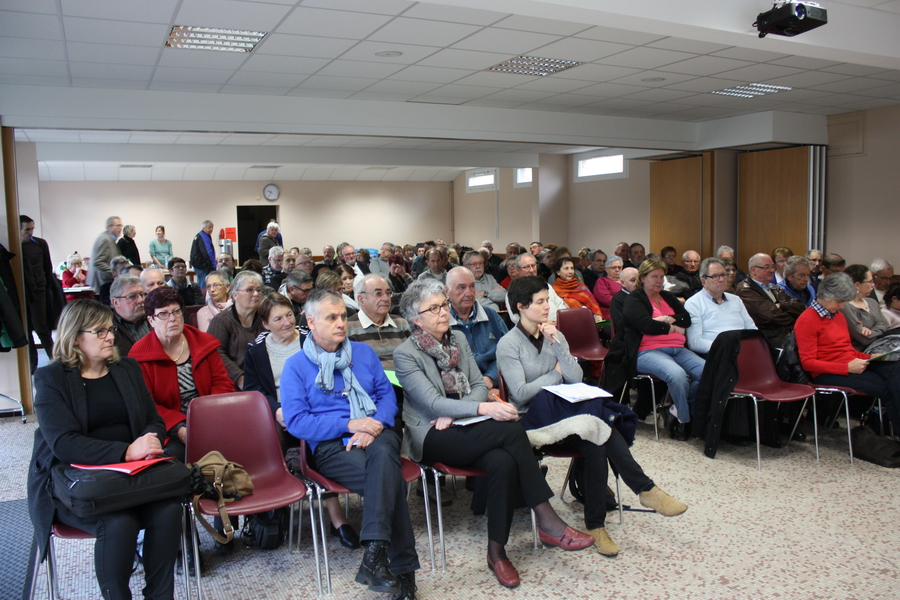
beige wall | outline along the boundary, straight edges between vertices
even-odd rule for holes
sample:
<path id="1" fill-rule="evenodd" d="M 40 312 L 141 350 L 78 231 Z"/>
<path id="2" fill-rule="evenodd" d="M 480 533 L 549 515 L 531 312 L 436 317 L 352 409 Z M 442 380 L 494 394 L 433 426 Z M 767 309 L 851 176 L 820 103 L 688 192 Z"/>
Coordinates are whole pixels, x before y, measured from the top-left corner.
<path id="1" fill-rule="evenodd" d="M 148 247 L 157 225 L 164 224 L 176 255 L 187 259 L 192 239 L 205 219 L 213 220 L 217 236 L 219 228 L 236 226 L 236 205 L 269 204 L 259 198 L 263 183 L 252 181 L 199 181 L 195 182 L 40 182 L 43 234 L 49 244 L 54 262 L 62 261 L 73 250 L 88 255 L 94 240 L 103 229 L 106 216 L 119 215 L 124 223 L 136 225 L 138 246 L 144 260 L 148 255 Z M 451 238 L 451 182 L 350 182 L 302 181 L 298 182 L 279 182 L 281 197 L 276 204 L 285 244 L 307 246 L 319 254 L 324 245 L 348 241 L 359 247 L 379 247 L 384 241 L 413 242 L 435 237 Z"/>
<path id="2" fill-rule="evenodd" d="M 582 183 L 569 183 L 569 226 L 568 245 L 570 249 L 578 249 L 585 246 L 602 249 L 610 255 L 620 241 L 639 242 L 646 246 L 649 242 L 649 225 L 650 193 L 649 162 L 641 160 L 628 160 L 628 178 Z M 647 252 L 659 252 L 660 248 L 647 248 Z M 572 172 L 570 163 L 568 176 L 571 182 Z"/>
<path id="3" fill-rule="evenodd" d="M 838 253 L 850 263 L 869 264 L 873 258 L 881 256 L 893 264 L 896 272 L 900 271 L 900 243 L 897 236 L 900 223 L 900 124 L 900 106 L 865 111 L 856 115 L 838 115 L 829 118 L 829 146 L 835 145 L 846 153 L 841 156 L 830 156 L 827 160 L 825 250 Z M 846 123 L 848 117 L 859 117 L 859 130 L 833 126 L 840 120 Z M 854 136 L 859 138 L 848 140 L 847 135 Z"/>
<path id="4" fill-rule="evenodd" d="M 506 244 L 513 242 L 528 245 L 532 237 L 533 211 L 538 201 L 537 169 L 534 170 L 534 181 L 530 187 L 514 188 L 514 180 L 515 168 L 499 168 L 499 189 L 495 191 L 466 193 L 466 173 L 461 174 L 454 182 L 453 212 L 454 220 L 454 241 L 477 248 L 483 240 L 492 240 L 497 253 L 504 254 Z M 499 201 L 499 223 L 497 219 L 497 205 Z"/>

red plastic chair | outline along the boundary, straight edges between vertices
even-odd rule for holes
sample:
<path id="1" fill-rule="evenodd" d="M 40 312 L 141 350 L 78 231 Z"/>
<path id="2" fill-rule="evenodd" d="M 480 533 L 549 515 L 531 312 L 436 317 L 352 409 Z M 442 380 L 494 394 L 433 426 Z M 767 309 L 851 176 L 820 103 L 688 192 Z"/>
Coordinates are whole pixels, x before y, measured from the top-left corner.
<path id="1" fill-rule="evenodd" d="M 324 503 L 322 496 L 324 492 L 348 495 L 354 492 L 321 474 L 312 466 L 313 458 L 309 446 L 305 440 L 301 440 L 300 447 L 300 475 L 312 483 L 318 506 L 319 526 L 324 558 L 327 594 L 331 595 L 331 582 L 324 515 Z M 430 509 L 428 502 L 428 493 L 424 469 L 419 465 L 401 456 L 401 467 L 404 480 L 409 484 L 418 479 L 422 481 L 423 492 L 425 503 L 426 522 L 428 531 L 430 556 L 433 571 L 435 568 L 434 553 Z"/>
<path id="2" fill-rule="evenodd" d="M 229 393 L 198 397 L 190 402 L 187 413 L 187 432 L 186 457 L 188 464 L 197 461 L 210 451 L 217 450 L 230 461 L 241 464 L 251 477 L 254 487 L 253 493 L 227 504 L 228 512 L 232 516 L 256 514 L 288 506 L 292 507 L 289 513 L 289 548 L 293 549 L 294 517 L 293 505 L 297 505 L 312 492 L 310 488 L 291 473 L 285 463 L 284 456 L 274 417 L 267 401 L 259 391 Z M 312 506 L 310 502 L 309 510 L 316 562 L 316 576 L 319 596 L 322 592 L 319 568 L 319 552 Z M 201 499 L 198 506 L 204 515 L 218 516 L 217 501 Z M 199 561 L 199 553 L 195 547 L 195 560 Z"/>
<path id="3" fill-rule="evenodd" d="M 184 322 L 188 323 L 194 327 L 198 327 L 198 318 L 197 313 L 206 305 L 189 305 L 184 307 Z"/>
<path id="4" fill-rule="evenodd" d="M 810 385 L 786 383 L 778 377 L 768 344 L 762 337 L 743 339 L 737 360 L 738 366 L 738 380 L 729 398 L 751 398 L 754 403 L 754 411 L 758 466 L 761 471 L 761 458 L 758 403 L 762 401 L 779 402 L 793 402 L 803 400 L 803 404 L 788 440 L 792 439 L 808 401 L 812 398 L 815 434 L 816 460 L 819 461 L 818 430 L 816 419 L 815 389 Z"/>
<path id="5" fill-rule="evenodd" d="M 579 360 L 595 362 L 602 362 L 608 354 L 608 349 L 602 345 L 592 312 L 585 308 L 560 309 L 557 313 L 557 327 L 563 334 L 568 342 L 571 354 Z"/>

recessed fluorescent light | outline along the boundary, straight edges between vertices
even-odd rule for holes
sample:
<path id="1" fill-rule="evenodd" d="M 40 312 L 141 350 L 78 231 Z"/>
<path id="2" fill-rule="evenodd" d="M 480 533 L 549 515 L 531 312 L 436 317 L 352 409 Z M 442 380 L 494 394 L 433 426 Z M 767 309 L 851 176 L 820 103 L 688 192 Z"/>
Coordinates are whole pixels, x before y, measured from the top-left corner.
<path id="1" fill-rule="evenodd" d="M 280 165 L 253 165 L 248 168 L 251 169 L 276 169 L 280 168 Z"/>
<path id="2" fill-rule="evenodd" d="M 649 77 L 651 78 L 647 78 L 641 79 L 641 81 L 646 82 L 660 82 L 665 81 L 665 78 L 661 77 Z"/>
<path id="3" fill-rule="evenodd" d="M 581 62 L 558 59 L 534 57 L 530 56 L 519 56 L 485 69 L 490 71 L 537 76 L 546 76 L 552 74 L 580 65 Z"/>
<path id="4" fill-rule="evenodd" d="M 383 51 L 379 52 L 375 52 L 375 56 L 384 57 L 398 57 L 403 55 L 403 53 L 399 51 Z"/>
<path id="5" fill-rule="evenodd" d="M 745 84 L 710 92 L 715 94 L 746 98 L 752 98 L 777 93 L 781 91 L 789 91 L 793 89 L 792 87 L 755 83 Z"/>
<path id="6" fill-rule="evenodd" d="M 172 27 L 166 46 L 171 48 L 200 49 L 233 52 L 251 52 L 267 33 L 241 30 L 233 30 L 201 27 L 181 26 L 176 25 Z"/>
<path id="7" fill-rule="evenodd" d="M 119 168 L 123 168 L 140 169 L 152 168 L 154 166 L 151 164 L 120 164 Z"/>

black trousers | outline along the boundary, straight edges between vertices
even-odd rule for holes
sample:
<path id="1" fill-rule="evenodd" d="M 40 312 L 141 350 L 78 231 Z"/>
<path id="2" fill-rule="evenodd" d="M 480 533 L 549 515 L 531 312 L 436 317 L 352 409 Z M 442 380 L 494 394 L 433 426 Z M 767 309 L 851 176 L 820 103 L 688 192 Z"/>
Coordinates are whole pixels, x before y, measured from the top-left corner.
<path id="1" fill-rule="evenodd" d="M 47 318 L 47 300 L 46 293 L 28 294 L 27 311 L 29 352 L 31 374 L 33 375 L 38 365 L 37 349 L 32 336 L 35 331 L 48 357 L 52 360 L 53 342 L 52 333 Z"/>
<path id="2" fill-rule="evenodd" d="M 812 379 L 813 383 L 823 385 L 834 385 L 850 387 L 873 397 L 880 397 L 895 432 L 900 431 L 900 362 L 895 361 L 889 362 L 877 361 L 869 364 L 866 370 L 861 374 L 838 375 L 834 374 L 822 374 Z"/>
<path id="3" fill-rule="evenodd" d="M 584 483 L 585 506 L 584 511 L 585 525 L 589 529 L 603 528 L 607 513 L 605 498 L 608 475 L 608 464 L 612 464 L 615 471 L 620 475 L 627 486 L 636 494 L 650 490 L 655 483 L 646 475 L 631 453 L 627 443 L 617 429 L 613 428 L 611 434 L 605 444 L 600 445 L 572 436 L 566 439 L 562 445 L 576 449 L 582 453 L 585 461 Z"/>
<path id="4" fill-rule="evenodd" d="M 146 583 L 143 593 L 144 598 L 156 600 L 172 600 L 174 592 L 174 569 L 181 537 L 182 504 L 177 497 L 148 503 L 125 510 L 107 514 L 95 521 L 86 521 L 64 509 L 59 509 L 57 513 L 59 521 L 92 534 L 96 536 L 94 558 L 96 575 L 104 600 L 130 600 L 132 596 L 128 586 L 136 550 L 138 532 L 144 528 L 145 533 L 142 553 Z"/>
<path id="5" fill-rule="evenodd" d="M 422 460 L 427 463 L 441 462 L 454 467 L 474 467 L 486 473 L 488 486 L 489 501 L 487 505 L 488 529 L 489 540 L 502 545 L 507 543 L 517 497 L 520 490 L 528 506 L 533 508 L 550 499 L 553 494 L 542 475 L 524 429 L 519 423 L 489 420 L 467 426 L 453 426 L 441 431 L 432 428 L 424 439 Z"/>

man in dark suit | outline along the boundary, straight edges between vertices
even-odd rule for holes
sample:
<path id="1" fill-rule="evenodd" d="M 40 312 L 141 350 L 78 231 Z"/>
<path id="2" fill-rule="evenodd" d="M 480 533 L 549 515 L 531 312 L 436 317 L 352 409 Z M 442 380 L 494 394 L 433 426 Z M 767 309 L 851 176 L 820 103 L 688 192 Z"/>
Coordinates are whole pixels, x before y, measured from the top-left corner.
<path id="1" fill-rule="evenodd" d="M 20 215 L 20 232 L 27 314 L 30 369 L 33 375 L 38 365 L 37 349 L 32 334 L 36 332 L 48 357 L 52 359 L 53 343 L 52 330 L 65 302 L 60 284 L 54 273 L 48 245 L 46 241 L 33 235 L 35 225 L 33 219 L 25 215 Z"/>
<path id="2" fill-rule="evenodd" d="M 749 262 L 749 277 L 737 286 L 736 293 L 743 301 L 748 312 L 756 325 L 774 347 L 780 348 L 793 329 L 795 321 L 806 308 L 803 302 L 787 295 L 783 289 L 771 283 L 772 276 L 775 268 L 774 262 L 770 256 L 762 252 L 753 256 Z"/>

